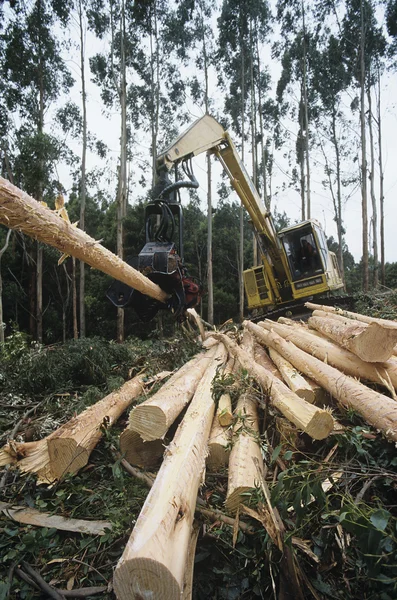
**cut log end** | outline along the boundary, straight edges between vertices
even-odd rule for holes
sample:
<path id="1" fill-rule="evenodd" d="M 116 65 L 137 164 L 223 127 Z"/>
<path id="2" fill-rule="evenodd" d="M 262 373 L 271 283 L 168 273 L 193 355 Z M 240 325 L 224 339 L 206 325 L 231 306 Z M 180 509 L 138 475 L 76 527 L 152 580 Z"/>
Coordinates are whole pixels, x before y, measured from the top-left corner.
<path id="1" fill-rule="evenodd" d="M 242 486 L 235 489 L 228 497 L 225 504 L 226 509 L 228 513 L 232 514 L 236 514 L 238 508 L 241 503 L 247 502 L 247 495 L 254 492 L 255 488 L 246 486 Z"/>
<path id="2" fill-rule="evenodd" d="M 163 437 L 168 429 L 168 425 L 166 421 L 166 416 L 164 412 L 160 407 L 153 405 L 147 405 L 143 404 L 134 408 L 130 416 L 130 427 L 132 426 L 134 430 L 138 432 L 145 441 L 152 441 Z"/>
<path id="3" fill-rule="evenodd" d="M 299 397 L 303 399 L 307 402 L 311 404 L 315 403 L 316 398 L 314 390 L 310 389 L 296 389 L 295 392 Z"/>
<path id="4" fill-rule="evenodd" d="M 182 591 L 179 584 L 167 568 L 162 564 L 153 559 L 138 557 L 126 561 L 118 565 L 115 571 L 113 581 L 115 594 L 119 600 L 147 600 L 151 599 L 162 600 L 180 600 Z"/>
<path id="5" fill-rule="evenodd" d="M 325 410 L 318 410 L 313 416 L 307 426 L 305 427 L 304 432 L 311 436 L 314 439 L 320 440 L 324 439 L 329 436 L 334 429 L 334 421 L 333 417 L 331 413 Z"/>
<path id="6" fill-rule="evenodd" d="M 161 458 L 164 452 L 164 446 L 162 440 L 157 440 L 144 442 L 138 433 L 130 429 L 125 429 L 120 436 L 120 448 L 121 452 L 130 464 L 146 468 L 155 466 Z"/>
<path id="7" fill-rule="evenodd" d="M 79 445 L 72 438 L 55 438 L 47 440 L 48 451 L 51 464 L 51 469 L 56 479 L 60 479 L 67 473 L 75 473 L 87 464 L 90 456 L 91 450 Z"/>

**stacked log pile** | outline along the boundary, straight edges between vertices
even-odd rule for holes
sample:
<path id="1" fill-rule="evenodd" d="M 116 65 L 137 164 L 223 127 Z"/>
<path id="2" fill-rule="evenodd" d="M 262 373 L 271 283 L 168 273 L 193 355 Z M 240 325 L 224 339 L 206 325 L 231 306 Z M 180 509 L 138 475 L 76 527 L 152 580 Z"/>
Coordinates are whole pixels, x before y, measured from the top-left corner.
<path id="1" fill-rule="evenodd" d="M 318 441 L 344 430 L 332 417 L 336 402 L 343 408 L 354 408 L 364 421 L 379 431 L 389 440 L 397 441 L 397 407 L 395 391 L 397 386 L 397 359 L 394 354 L 397 337 L 397 323 L 376 321 L 366 323 L 354 315 L 324 311 L 322 307 L 310 305 L 314 315 L 305 324 L 283 319 L 278 322 L 265 320 L 257 324 L 248 321 L 243 324 L 243 335 L 207 332 L 203 350 L 170 377 L 157 392 L 132 409 L 126 429 L 120 435 L 120 453 L 132 465 L 151 468 L 161 463 L 156 478 L 150 480 L 151 489 L 114 573 L 114 589 L 118 600 L 148 597 L 171 600 L 191 597 L 194 551 L 198 528 L 194 518 L 197 507 L 204 515 L 207 509 L 198 504 L 198 491 L 205 478 L 206 468 L 215 472 L 228 467 L 228 482 L 225 497 L 225 514 L 217 513 L 216 518 L 239 524 L 239 514 L 252 515 L 256 512 L 245 505 L 252 492 L 263 493 L 262 521 L 286 559 L 289 551 L 283 542 L 283 529 L 271 504 L 266 481 L 265 449 L 270 446 L 266 426 L 274 416 L 275 432 L 287 431 L 286 440 L 311 438 Z M 41 480 L 49 482 L 61 478 L 64 472 L 75 472 L 87 463 L 89 454 L 99 439 L 104 423 L 111 424 L 143 390 L 144 380 L 139 377 L 128 383 L 115 395 L 108 397 L 40 442 L 19 445 L 11 441 L 0 453 L 0 464 L 13 463 L 25 471 L 27 462 Z"/>

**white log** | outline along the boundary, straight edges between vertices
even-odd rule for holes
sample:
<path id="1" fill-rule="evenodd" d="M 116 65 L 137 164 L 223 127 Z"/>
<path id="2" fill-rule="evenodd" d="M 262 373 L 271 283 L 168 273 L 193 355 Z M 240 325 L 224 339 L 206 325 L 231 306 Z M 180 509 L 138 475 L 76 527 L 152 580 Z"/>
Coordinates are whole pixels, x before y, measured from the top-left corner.
<path id="1" fill-rule="evenodd" d="M 271 403 L 287 418 L 300 429 L 315 439 L 325 439 L 333 429 L 334 425 L 334 419 L 329 411 L 319 409 L 300 398 L 281 381 L 274 377 L 271 372 L 256 363 L 247 353 L 228 337 L 222 334 L 216 333 L 214 337 L 225 344 L 228 349 L 237 359 L 242 367 L 258 382 L 269 395 Z"/>
<path id="2" fill-rule="evenodd" d="M 397 339 L 397 328 L 392 328 L 375 323 L 367 324 L 351 321 L 349 323 L 330 318 L 311 317 L 308 322 L 310 327 L 316 330 L 351 352 L 366 362 L 385 362 L 392 356 Z"/>
<path id="3" fill-rule="evenodd" d="M 313 379 L 326 390 L 344 406 L 356 410 L 371 426 L 383 432 L 388 439 L 397 441 L 397 402 L 367 387 L 351 377 L 345 375 L 336 369 L 298 348 L 290 341 L 285 340 L 273 331 L 268 331 L 251 323 L 249 327 L 259 341 L 275 349 L 298 369 Z"/>
<path id="4" fill-rule="evenodd" d="M 5 179 L 0 176 L 0 223 L 12 229 L 16 229 L 31 237 L 58 249 L 64 254 L 73 256 L 95 268 L 149 296 L 162 302 L 167 302 L 168 295 L 157 285 L 97 242 L 83 231 L 75 227 L 50 209 L 38 202 Z"/>
<path id="5" fill-rule="evenodd" d="M 164 460 L 139 516 L 134 529 L 114 573 L 114 589 L 118 600 L 138 600 L 144 598 L 152 598 L 158 600 L 180 600 L 183 592 L 184 576 L 198 489 L 204 469 L 208 438 L 215 408 L 211 393 L 211 384 L 218 368 L 226 360 L 226 352 L 220 344 L 197 389 L 185 416 L 165 454 Z"/>
<path id="6" fill-rule="evenodd" d="M 187 363 L 168 380 L 156 394 L 133 409 L 129 417 L 128 428 L 138 432 L 144 441 L 150 441 L 163 438 L 172 424 L 193 396 L 199 382 L 211 361 L 216 348 L 212 348 L 206 353 L 201 353 Z"/>
<path id="7" fill-rule="evenodd" d="M 337 368 L 346 374 L 365 381 L 371 381 L 386 387 L 395 396 L 393 385 L 397 387 L 397 369 L 393 370 L 393 366 L 389 360 L 386 368 L 385 364 L 366 363 L 349 351 L 340 347 L 331 341 L 319 336 L 312 335 L 311 331 L 305 331 L 301 328 L 296 328 L 268 320 L 258 323 L 258 326 L 267 330 L 273 330 L 285 339 L 292 341 L 297 347 Z"/>
<path id="8" fill-rule="evenodd" d="M 377 323 L 385 326 L 397 328 L 397 321 L 390 320 L 372 317 L 358 313 L 353 312 L 344 310 L 337 307 L 333 307 L 324 305 L 320 305 L 308 302 L 304 305 L 311 310 L 320 310 L 324 312 L 330 313 L 334 313 L 343 317 L 346 317 L 354 320 L 361 321 L 368 324 L 373 323 Z"/>
<path id="9" fill-rule="evenodd" d="M 293 391 L 300 397 L 312 404 L 315 402 L 315 395 L 312 387 L 308 384 L 303 376 L 287 361 L 276 351 L 270 347 L 269 352 L 270 357 L 277 367 L 282 376 L 284 381 L 292 391 Z"/>
<path id="10" fill-rule="evenodd" d="M 132 465 L 144 468 L 151 468 L 158 464 L 164 453 L 164 444 L 162 439 L 150 441 L 144 441 L 138 433 L 131 429 L 127 428 L 120 434 L 120 451 L 127 461 Z"/>
<path id="11" fill-rule="evenodd" d="M 258 473 L 256 464 L 260 465 L 262 476 L 263 474 L 263 460 L 259 443 L 259 431 L 256 401 L 248 392 L 240 396 L 235 411 L 235 424 L 233 428 L 233 446 L 230 454 L 229 465 L 229 473 L 226 506 L 227 511 L 233 514 L 236 512 L 240 504 L 247 501 L 245 494 L 253 492 L 258 483 Z M 256 459 L 259 463 L 254 463 Z"/>

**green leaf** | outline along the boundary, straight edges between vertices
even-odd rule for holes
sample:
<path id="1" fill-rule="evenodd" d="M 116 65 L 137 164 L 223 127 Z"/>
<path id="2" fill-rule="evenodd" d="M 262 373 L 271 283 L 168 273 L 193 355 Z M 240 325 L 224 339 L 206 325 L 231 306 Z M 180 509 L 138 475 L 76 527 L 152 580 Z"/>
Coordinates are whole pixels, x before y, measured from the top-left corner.
<path id="1" fill-rule="evenodd" d="M 282 448 L 282 444 L 279 444 L 273 451 L 271 458 L 271 463 L 274 463 L 277 459 L 280 453 Z"/>
<path id="2" fill-rule="evenodd" d="M 289 459 L 290 461 L 293 455 L 293 452 L 291 451 L 287 451 L 284 455 L 284 459 L 288 461 Z"/>
<path id="3" fill-rule="evenodd" d="M 391 516 L 389 512 L 383 509 L 379 509 L 373 513 L 370 518 L 370 520 L 373 526 L 377 529 L 381 531 L 385 530 L 389 521 L 390 517 Z"/>

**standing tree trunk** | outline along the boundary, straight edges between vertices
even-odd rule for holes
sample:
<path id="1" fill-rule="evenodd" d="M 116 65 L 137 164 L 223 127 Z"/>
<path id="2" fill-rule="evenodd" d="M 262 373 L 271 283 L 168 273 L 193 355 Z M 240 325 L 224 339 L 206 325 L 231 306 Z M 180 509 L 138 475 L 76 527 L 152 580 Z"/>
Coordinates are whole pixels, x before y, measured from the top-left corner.
<path id="1" fill-rule="evenodd" d="M 368 121 L 370 141 L 370 191 L 372 207 L 372 232 L 373 238 L 372 242 L 374 267 L 373 282 L 374 287 L 377 288 L 379 283 L 379 271 L 378 248 L 378 238 L 377 229 L 378 225 L 377 206 L 375 192 L 375 153 L 372 122 L 373 124 L 372 107 L 371 88 L 368 81 L 367 95 L 368 101 Z"/>
<path id="2" fill-rule="evenodd" d="M 335 207 L 337 225 L 338 245 L 338 258 L 339 266 L 343 280 L 345 280 L 344 273 L 343 243 L 342 207 L 342 196 L 341 173 L 340 152 L 339 145 L 336 134 L 336 111 L 334 106 L 332 117 L 332 140 L 335 150 L 336 167 L 337 189 L 337 197 Z"/>
<path id="3" fill-rule="evenodd" d="M 239 243 L 239 259 L 238 263 L 239 265 L 239 318 L 242 323 L 244 317 L 244 283 L 243 279 L 244 263 L 244 207 L 240 202 L 239 222 L 240 226 Z M 245 129 L 244 125 L 245 117 L 244 111 L 245 105 L 245 60 L 244 47 L 241 22 L 240 24 L 241 50 L 241 117 L 242 139 L 242 145 L 241 149 L 242 161 L 244 164 L 244 157 Z M 240 16 L 240 22 L 242 19 L 241 14 Z M 240 12 L 242 9 L 240 6 Z"/>
<path id="4" fill-rule="evenodd" d="M 43 266 L 43 249 L 39 241 L 37 244 L 36 277 L 36 333 L 38 342 L 42 342 L 43 338 L 43 307 L 42 288 Z M 42 141 L 44 126 L 44 88 L 42 55 L 41 40 L 39 35 L 38 45 L 39 63 L 39 71 L 38 75 L 39 81 L 39 110 L 37 131 L 40 142 Z M 41 151 L 39 154 L 39 179 L 37 183 L 37 191 L 38 195 L 37 200 L 43 202 L 43 183 L 42 179 L 44 171 L 44 161 Z M 39 0 L 39 12 L 41 8 L 41 3 Z"/>
<path id="5" fill-rule="evenodd" d="M 368 220 L 367 197 L 367 171 L 366 148 L 365 108 L 365 35 L 364 12 L 363 0 L 360 0 L 361 29 L 360 36 L 360 86 L 361 90 L 360 97 L 360 112 L 361 134 L 361 185 L 362 207 L 362 237 L 363 255 L 362 259 L 363 265 L 363 291 L 368 292 L 369 283 L 368 260 Z"/>
<path id="6" fill-rule="evenodd" d="M 305 145 L 306 173 L 306 206 L 307 218 L 311 219 L 311 206 L 310 183 L 310 171 L 309 148 L 309 128 L 308 109 L 307 86 L 307 66 L 306 43 L 305 11 L 304 6 L 304 1 L 302 0 L 302 15 L 303 37 L 303 92 L 304 114 L 304 125 L 305 131 L 304 135 Z"/>
<path id="7" fill-rule="evenodd" d="M 82 0 L 79 0 L 79 18 L 80 40 L 80 63 L 81 75 L 82 97 L 83 118 L 82 143 L 81 177 L 80 194 L 80 218 L 79 225 L 82 230 L 85 230 L 85 217 L 86 195 L 86 159 L 87 137 L 87 120 L 86 99 L 85 76 L 85 49 L 84 44 L 83 15 Z M 80 337 L 85 337 L 86 333 L 85 316 L 85 263 L 80 261 L 80 289 L 79 304 L 80 326 Z"/>
<path id="8" fill-rule="evenodd" d="M 76 276 L 76 261 L 75 257 L 72 257 L 72 303 L 73 325 L 73 339 L 78 339 L 78 329 L 77 308 L 77 299 Z M 84 262 L 80 261 L 79 263 L 84 265 Z"/>
<path id="9" fill-rule="evenodd" d="M 121 72 L 120 77 L 119 96 L 121 111 L 120 159 L 117 210 L 117 254 L 122 260 L 124 253 L 124 227 L 123 223 L 126 215 L 126 207 L 127 201 L 126 197 L 127 179 L 127 124 L 126 105 L 127 101 L 126 92 L 126 73 L 125 50 L 125 7 L 123 1 L 121 9 L 122 13 L 120 28 L 120 55 L 121 53 L 120 66 Z M 124 310 L 118 307 L 117 312 L 117 341 L 121 344 L 124 340 Z"/>
<path id="10" fill-rule="evenodd" d="M 5 243 L 3 247 L 0 251 L 0 344 L 4 343 L 4 332 L 5 326 L 3 316 L 2 291 L 3 289 L 2 281 L 1 266 L 1 260 L 3 255 L 7 249 L 9 244 L 9 241 L 12 230 L 10 228 L 6 235 Z"/>
<path id="11" fill-rule="evenodd" d="M 380 262 L 381 276 L 381 284 L 385 286 L 385 247 L 384 224 L 384 173 L 383 166 L 382 143 L 381 113 L 381 89 L 380 82 L 381 80 L 379 67 L 378 69 L 378 93 L 377 108 L 378 142 L 378 150 L 379 154 L 378 158 L 379 164 L 379 188 L 380 210 L 380 250 L 381 258 Z"/>

